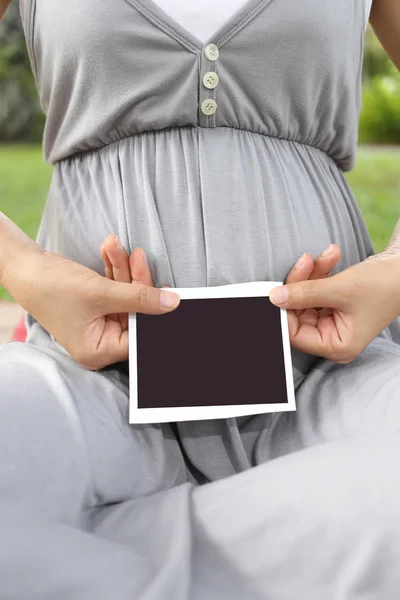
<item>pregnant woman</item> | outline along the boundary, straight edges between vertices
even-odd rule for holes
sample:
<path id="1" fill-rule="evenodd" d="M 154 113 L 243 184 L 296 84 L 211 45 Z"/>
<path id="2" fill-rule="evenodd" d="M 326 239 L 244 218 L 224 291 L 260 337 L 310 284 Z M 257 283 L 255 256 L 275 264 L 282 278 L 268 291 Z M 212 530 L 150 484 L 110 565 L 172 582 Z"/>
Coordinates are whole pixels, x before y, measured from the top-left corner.
<path id="1" fill-rule="evenodd" d="M 400 589 L 400 490 L 397 478 L 400 460 L 400 292 L 399 237 L 396 231 L 387 249 L 376 257 L 355 201 L 342 173 L 354 166 L 364 34 L 369 18 L 394 62 L 400 67 L 400 10 L 398 0 L 344 0 L 189 0 L 21 0 L 21 11 L 32 67 L 46 120 L 43 154 L 55 170 L 36 243 L 28 238 L 2 214 L 0 221 L 0 282 L 27 311 L 28 343 L 11 342 L 0 348 L 0 599 L 145 600 L 259 600 L 396 598 Z M 297 412 L 223 420 L 128 426 L 127 311 L 159 314 L 175 309 L 180 299 L 172 292 L 160 292 L 160 286 L 192 287 L 286 278 L 288 282 L 272 300 L 291 309 L 290 319 Z M 329 255 L 311 259 L 325 247 Z M 0 0 L 3 14 L 10 0 Z"/>

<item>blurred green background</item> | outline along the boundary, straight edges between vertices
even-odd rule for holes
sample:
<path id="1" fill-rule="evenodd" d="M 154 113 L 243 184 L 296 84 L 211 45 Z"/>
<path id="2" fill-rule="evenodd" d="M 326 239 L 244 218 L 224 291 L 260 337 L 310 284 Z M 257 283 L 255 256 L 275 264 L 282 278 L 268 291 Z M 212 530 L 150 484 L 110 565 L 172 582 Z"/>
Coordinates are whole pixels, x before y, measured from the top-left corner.
<path id="1" fill-rule="evenodd" d="M 19 13 L 18 2 L 14 1 L 0 27 L 0 209 L 28 233 L 31 237 L 35 237 L 46 197 L 52 169 L 44 163 L 40 147 L 44 118 L 38 101 L 25 44 Z M 371 29 L 367 30 L 365 41 L 362 94 L 362 111 L 360 116 L 359 139 L 360 145 L 355 169 L 346 175 L 364 217 L 377 252 L 383 249 L 400 214 L 400 75 L 391 63 Z M 0 298 L 8 297 L 5 291 L 0 288 Z"/>

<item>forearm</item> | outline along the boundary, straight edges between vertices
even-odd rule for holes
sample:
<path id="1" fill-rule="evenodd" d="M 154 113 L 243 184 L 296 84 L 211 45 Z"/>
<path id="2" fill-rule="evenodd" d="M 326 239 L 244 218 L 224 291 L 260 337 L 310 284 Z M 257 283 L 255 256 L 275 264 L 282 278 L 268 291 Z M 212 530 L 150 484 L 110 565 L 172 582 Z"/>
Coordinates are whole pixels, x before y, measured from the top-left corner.
<path id="1" fill-rule="evenodd" d="M 389 243 L 386 249 L 388 253 L 396 254 L 400 254 L 400 219 L 399 219 L 394 229 Z"/>
<path id="2" fill-rule="evenodd" d="M 11 3 L 11 0 L 0 0 L 0 20 L 2 19 L 8 7 Z"/>
<path id="3" fill-rule="evenodd" d="M 386 254 L 391 256 L 392 272 L 393 281 L 394 285 L 394 295 L 398 300 L 397 317 L 400 317 L 400 219 L 399 219 L 394 229 L 389 243 L 385 251 Z"/>
<path id="4" fill-rule="evenodd" d="M 27 274 L 32 274 L 31 269 L 31 261 L 32 257 L 44 251 L 40 247 L 15 224 L 2 213 L 0 211 L 0 285 L 6 289 L 19 303 L 24 304 L 24 298 L 27 294 L 25 289 L 29 284 L 27 280 Z"/>
<path id="5" fill-rule="evenodd" d="M 382 295 L 382 307 L 387 305 L 389 313 L 395 318 L 400 317 L 400 218 L 394 229 L 389 243 L 385 249 L 378 254 L 369 257 L 367 261 L 379 263 L 379 269 L 376 274 L 377 293 Z"/>
<path id="6" fill-rule="evenodd" d="M 399 0 L 373 0 L 370 17 L 370 21 L 373 28 L 382 45 L 393 62 L 396 67 L 400 70 L 400 4 Z"/>

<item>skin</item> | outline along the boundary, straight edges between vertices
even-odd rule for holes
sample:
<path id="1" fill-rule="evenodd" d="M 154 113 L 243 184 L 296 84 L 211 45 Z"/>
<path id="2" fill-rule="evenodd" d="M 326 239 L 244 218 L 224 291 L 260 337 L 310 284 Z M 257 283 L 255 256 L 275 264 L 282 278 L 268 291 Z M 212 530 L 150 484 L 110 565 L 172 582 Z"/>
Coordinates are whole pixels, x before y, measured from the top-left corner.
<path id="1" fill-rule="evenodd" d="M 385 328 L 400 315 L 400 255 L 385 251 L 345 270 L 329 278 L 292 283 L 271 291 L 270 300 L 278 306 L 288 309 L 290 338 L 292 346 L 303 352 L 327 358 L 341 364 L 350 363 Z M 286 289 L 286 300 L 282 300 L 278 294 Z"/>
<path id="2" fill-rule="evenodd" d="M 385 50 L 395 65 L 400 70 L 400 0 L 374 0 L 372 6 L 370 16 L 370 23 Z"/>
<path id="3" fill-rule="evenodd" d="M 87 369 L 95 370 L 128 358 L 128 332 L 114 314 L 136 312 L 151 314 L 162 314 L 170 311 L 177 307 L 180 299 L 177 294 L 160 290 L 144 283 L 133 283 L 128 285 L 104 277 L 94 271 L 54 253 L 43 250 L 13 223 L 0 213 L 0 285 L 4 286 L 21 306 L 39 322 L 68 352 L 74 359 Z M 161 306 L 164 295 L 170 296 L 172 301 L 169 307 Z"/>
<path id="4" fill-rule="evenodd" d="M 11 0 L 0 0 L 0 20 L 3 18 L 8 7 L 11 3 Z"/>
<path id="5" fill-rule="evenodd" d="M 169 292 L 173 306 L 165 307 L 161 305 L 162 294 L 169 294 L 153 288 L 150 269 L 144 260 L 142 249 L 136 247 L 130 256 L 116 243 L 115 236 L 108 236 L 100 251 L 105 267 L 105 277 L 60 256 L 43 250 L 0 212 L 0 282 L 27 311 L 43 325 L 76 360 L 88 369 L 96 369 L 128 358 L 127 312 L 145 312 L 156 315 L 172 310 L 179 305 L 179 296 Z M 400 315 L 400 221 L 386 250 L 379 254 L 330 278 L 328 274 L 339 258 L 339 249 L 332 244 L 330 256 L 320 255 L 314 259 L 308 254 L 303 255 L 301 264 L 291 270 L 286 279 L 286 285 L 271 293 L 271 302 L 288 309 L 290 338 L 292 345 L 302 351 L 326 357 L 340 363 L 349 362 L 392 321 Z M 371 13 L 371 23 L 379 39 L 396 66 L 400 69 L 400 0 L 374 0 Z M 11 0 L 0 0 L 0 19 L 4 16 Z M 286 300 L 279 299 L 279 291 L 286 290 Z"/>

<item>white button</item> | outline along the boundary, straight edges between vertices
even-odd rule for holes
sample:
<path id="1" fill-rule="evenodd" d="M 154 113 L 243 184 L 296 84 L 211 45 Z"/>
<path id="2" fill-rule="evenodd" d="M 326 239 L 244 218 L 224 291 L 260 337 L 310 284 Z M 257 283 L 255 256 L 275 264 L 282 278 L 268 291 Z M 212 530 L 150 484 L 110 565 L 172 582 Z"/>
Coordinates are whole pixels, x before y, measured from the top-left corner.
<path id="1" fill-rule="evenodd" d="M 213 72 L 210 71 L 205 74 L 203 78 L 203 83 L 205 87 L 209 89 L 213 89 L 218 85 L 219 81 L 219 77 L 217 73 Z"/>
<path id="2" fill-rule="evenodd" d="M 202 102 L 201 107 L 202 112 L 206 115 L 211 115 L 215 113 L 217 107 L 217 103 L 212 99 L 207 99 Z"/>
<path id="3" fill-rule="evenodd" d="M 219 52 L 218 47 L 214 44 L 208 44 L 205 48 L 205 54 L 208 60 L 213 61 L 217 60 L 219 56 Z"/>

